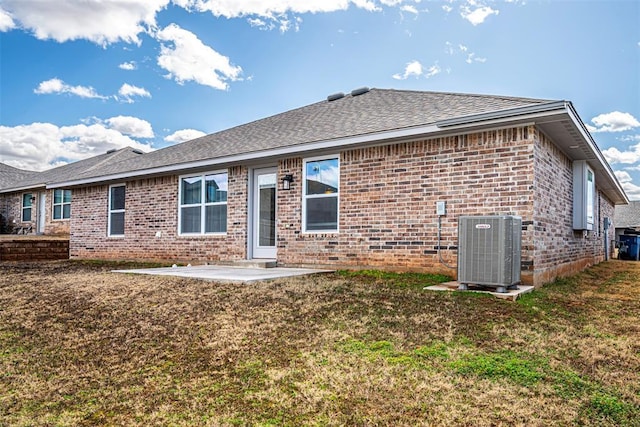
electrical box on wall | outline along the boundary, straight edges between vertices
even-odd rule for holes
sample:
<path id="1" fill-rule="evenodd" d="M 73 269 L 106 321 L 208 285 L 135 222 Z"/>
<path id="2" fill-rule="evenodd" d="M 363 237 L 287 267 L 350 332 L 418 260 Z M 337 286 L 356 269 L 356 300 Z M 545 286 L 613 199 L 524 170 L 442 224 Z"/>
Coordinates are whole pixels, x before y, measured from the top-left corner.
<path id="1" fill-rule="evenodd" d="M 446 215 L 446 203 L 443 201 L 437 201 L 436 204 L 436 213 L 438 216 L 442 216 Z"/>
<path id="2" fill-rule="evenodd" d="M 589 166 L 586 161 L 582 160 L 573 162 L 573 230 L 593 230 L 595 219 L 594 211 L 595 197 L 595 176 L 593 171 Z"/>

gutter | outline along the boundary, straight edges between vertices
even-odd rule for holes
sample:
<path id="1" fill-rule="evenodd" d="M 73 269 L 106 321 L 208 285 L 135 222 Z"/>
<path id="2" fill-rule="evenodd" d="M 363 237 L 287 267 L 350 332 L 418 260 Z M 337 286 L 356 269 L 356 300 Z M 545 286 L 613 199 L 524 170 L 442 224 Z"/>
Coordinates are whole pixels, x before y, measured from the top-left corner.
<path id="1" fill-rule="evenodd" d="M 567 113 L 576 127 L 577 127 L 585 141 L 587 142 L 589 149 L 593 151 L 599 161 L 604 167 L 610 178 L 615 185 L 616 189 L 620 194 L 625 202 L 624 204 L 629 204 L 629 199 L 624 190 L 621 186 L 610 165 L 606 160 L 589 132 L 577 113 L 571 102 L 567 102 Z"/>
<path id="2" fill-rule="evenodd" d="M 337 139 L 318 141 L 292 146 L 189 162 L 155 167 L 133 171 L 127 171 L 101 176 L 83 178 L 61 182 L 47 184 L 46 188 L 51 189 L 125 180 L 157 175 L 178 173 L 190 169 L 214 168 L 222 165 L 254 161 L 267 158 L 282 157 L 324 150 L 337 150 L 348 147 L 393 141 L 400 142 L 430 135 L 449 133 L 455 130 L 501 125 L 510 122 L 535 123 L 535 120 L 560 114 L 569 116 L 573 124 L 580 132 L 584 141 L 606 171 L 609 179 L 614 185 L 623 201 L 630 202 L 615 175 L 572 105 L 570 101 L 553 101 L 546 103 L 488 112 L 438 121 L 432 124 L 408 128 L 392 130 Z"/>
<path id="3" fill-rule="evenodd" d="M 25 186 L 10 188 L 8 188 L 0 189 L 0 193 L 8 193 L 24 191 L 29 190 L 35 190 L 43 188 L 48 188 L 46 184 L 44 183 L 40 183 L 42 184 L 38 184 Z"/>
<path id="4" fill-rule="evenodd" d="M 500 110 L 448 119 L 436 122 L 436 125 L 441 128 L 447 128 L 461 126 L 465 127 L 476 124 L 481 122 L 486 123 L 500 123 L 510 121 L 514 118 L 518 117 L 529 116 L 541 117 L 555 114 L 566 111 L 566 101 L 555 101 L 550 103 L 531 105 L 532 106 L 519 107 L 507 110 Z"/>

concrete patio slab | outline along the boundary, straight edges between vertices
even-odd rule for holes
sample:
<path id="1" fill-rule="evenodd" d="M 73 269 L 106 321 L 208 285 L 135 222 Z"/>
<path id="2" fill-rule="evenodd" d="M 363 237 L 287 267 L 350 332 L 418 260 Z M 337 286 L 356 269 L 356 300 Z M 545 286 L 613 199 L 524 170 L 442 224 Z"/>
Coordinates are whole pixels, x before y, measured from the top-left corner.
<path id="1" fill-rule="evenodd" d="M 469 285 L 469 289 L 464 291 L 458 291 L 459 282 L 455 281 L 438 284 L 440 285 L 427 286 L 423 290 L 441 291 L 477 292 L 489 294 L 501 299 L 505 299 L 514 301 L 522 295 L 534 291 L 534 286 L 518 285 L 516 289 L 510 289 L 504 293 L 494 292 L 482 287 L 478 286 Z"/>
<path id="2" fill-rule="evenodd" d="M 333 270 L 276 267 L 272 268 L 251 268 L 234 266 L 214 265 L 199 265 L 195 266 L 168 267 L 124 270 L 114 270 L 111 272 L 120 273 L 173 276 L 189 278 L 194 278 L 218 281 L 243 283 L 297 276 L 333 272 Z"/>

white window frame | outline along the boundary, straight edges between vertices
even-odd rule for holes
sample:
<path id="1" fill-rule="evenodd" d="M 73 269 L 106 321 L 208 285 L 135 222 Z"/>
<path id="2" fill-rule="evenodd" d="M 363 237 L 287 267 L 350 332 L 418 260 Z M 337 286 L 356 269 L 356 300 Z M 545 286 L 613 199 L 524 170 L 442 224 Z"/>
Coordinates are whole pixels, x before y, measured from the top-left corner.
<path id="1" fill-rule="evenodd" d="M 305 234 L 335 234 L 339 233 L 340 227 L 340 185 L 340 154 L 332 154 L 334 155 L 329 155 L 314 157 L 304 158 L 302 168 L 302 232 Z M 323 194 L 307 195 L 307 164 L 310 162 L 324 161 L 322 160 L 337 160 L 338 164 L 338 172 L 337 193 Z M 337 198 L 336 209 L 336 229 L 314 230 L 307 230 L 307 200 L 317 198 L 328 198 L 333 197 Z"/>
<path id="2" fill-rule="evenodd" d="M 107 230 L 108 237 L 113 237 L 120 238 L 125 236 L 126 220 L 126 195 L 127 191 L 126 188 L 126 184 L 114 184 L 109 186 L 108 195 L 108 232 Z M 112 187 L 124 187 L 125 193 L 125 209 L 111 209 L 112 204 L 111 196 L 112 198 Z M 112 234 L 111 227 L 111 218 L 113 213 L 124 213 L 125 220 L 123 223 L 123 234 Z"/>
<path id="3" fill-rule="evenodd" d="M 20 215 L 21 222 L 32 222 L 33 220 L 33 193 L 23 193 L 21 199 L 21 217 Z M 25 210 L 29 209 L 30 211 L 30 217 L 28 220 L 24 220 Z M 28 198 L 31 202 L 30 206 L 25 206 L 25 200 L 27 200 Z M 26 199 L 25 196 L 29 196 Z"/>
<path id="4" fill-rule="evenodd" d="M 51 217 L 53 221 L 58 221 L 69 220 L 71 215 L 71 201 L 67 202 L 64 202 L 64 195 L 66 191 L 72 192 L 68 189 L 54 189 L 52 193 L 52 206 Z M 60 190 L 62 193 L 61 203 L 55 203 L 55 193 Z M 69 217 L 64 218 L 64 206 L 69 204 Z M 61 217 L 56 219 L 55 214 L 55 207 L 60 205 L 60 211 Z"/>
<path id="5" fill-rule="evenodd" d="M 206 202 L 206 185 L 205 177 L 212 175 L 227 174 L 227 184 L 229 179 L 229 171 L 225 169 L 194 174 L 180 175 L 178 181 L 178 213 L 177 230 L 178 236 L 223 236 L 227 234 L 227 231 L 221 232 L 205 232 L 206 228 L 206 208 L 210 206 L 219 206 L 223 205 L 227 206 L 226 225 L 225 229 L 228 230 L 228 216 L 229 212 L 228 207 L 228 189 L 227 192 L 227 200 L 223 202 Z M 199 203 L 182 205 L 182 180 L 190 178 L 195 178 L 198 177 L 201 179 L 201 202 Z M 182 232 L 182 208 L 187 207 L 196 207 L 200 205 L 200 232 Z"/>

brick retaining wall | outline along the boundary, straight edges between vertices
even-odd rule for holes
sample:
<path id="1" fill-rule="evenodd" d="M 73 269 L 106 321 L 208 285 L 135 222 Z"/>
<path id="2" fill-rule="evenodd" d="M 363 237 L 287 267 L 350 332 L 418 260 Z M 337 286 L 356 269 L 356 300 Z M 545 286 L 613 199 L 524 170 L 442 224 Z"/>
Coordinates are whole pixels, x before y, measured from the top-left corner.
<path id="1" fill-rule="evenodd" d="M 30 240 L 20 239 L 4 239 L 0 241 L 0 261 L 33 261 L 52 260 L 69 259 L 69 240 L 46 240 L 34 239 Z"/>

